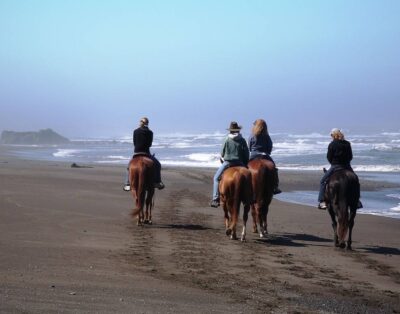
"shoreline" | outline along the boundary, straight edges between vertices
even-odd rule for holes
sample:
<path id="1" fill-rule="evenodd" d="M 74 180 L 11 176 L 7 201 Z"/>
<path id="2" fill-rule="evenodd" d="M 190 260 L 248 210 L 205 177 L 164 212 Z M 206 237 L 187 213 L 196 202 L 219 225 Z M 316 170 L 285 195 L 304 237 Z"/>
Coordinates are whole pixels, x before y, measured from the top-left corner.
<path id="1" fill-rule="evenodd" d="M 320 211 L 315 208 L 273 200 L 268 217 L 269 235 L 264 241 L 251 232 L 252 218 L 248 222 L 247 243 L 229 240 L 225 235 L 222 208 L 208 208 L 212 179 L 215 170 L 167 168 L 163 169 L 164 190 L 156 192 L 152 226 L 137 227 L 131 212 L 134 205 L 131 193 L 122 192 L 124 168 L 119 165 L 99 166 L 91 168 L 71 168 L 70 163 L 0 158 L 0 249 L 2 253 L 0 260 L 0 312 L 46 312 L 55 311 L 86 312 L 120 312 L 173 313 L 180 312 L 203 313 L 258 313 L 273 312 L 322 313 L 361 312 L 380 313 L 400 311 L 400 220 L 369 215 L 357 215 L 353 235 L 353 253 L 333 248 L 330 220 L 326 211 Z M 290 188 L 313 178 L 293 174 L 284 176 L 282 187 Z M 309 186 L 319 183 L 308 182 Z"/>
<path id="2" fill-rule="evenodd" d="M 318 193 L 320 179 L 323 175 L 322 171 L 313 170 L 279 169 L 280 181 L 280 186 L 284 193 L 276 197 L 281 201 L 315 208 L 317 205 L 317 194 L 315 197 L 315 202 L 310 200 L 309 194 Z M 387 190 L 400 188 L 399 180 L 392 178 L 397 174 L 382 172 L 363 172 L 357 172 L 360 179 L 362 197 L 360 198 L 363 202 L 363 192 L 368 193 L 367 197 L 375 206 L 374 208 L 367 208 L 358 212 L 359 215 L 369 215 L 399 219 L 396 212 L 392 213 L 390 211 L 395 207 L 399 206 L 398 203 L 389 205 L 389 200 L 381 201 L 377 204 L 373 196 L 368 196 L 373 192 L 380 192 L 384 193 Z M 31 159 L 20 156 L 13 156 L 8 153 L 10 148 L 6 145 L 0 145 L 0 163 L 6 163 L 14 159 L 29 162 L 34 162 L 56 164 L 69 166 L 73 164 L 84 167 L 100 168 L 98 167 L 125 168 L 126 166 L 120 163 L 107 163 L 85 162 L 42 160 Z M 192 171 L 196 172 L 201 171 L 208 175 L 213 176 L 217 168 L 209 167 L 180 166 L 170 165 L 162 165 L 163 170 L 171 170 Z M 393 199 L 390 203 L 395 203 Z M 304 198 L 308 199 L 305 202 Z M 375 207 L 381 208 L 380 210 Z"/>

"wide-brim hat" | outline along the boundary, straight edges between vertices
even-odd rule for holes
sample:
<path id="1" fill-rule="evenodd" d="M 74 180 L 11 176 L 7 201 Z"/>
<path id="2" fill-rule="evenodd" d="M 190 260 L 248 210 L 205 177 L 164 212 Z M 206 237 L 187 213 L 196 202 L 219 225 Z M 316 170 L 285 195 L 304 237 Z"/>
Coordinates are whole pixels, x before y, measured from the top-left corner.
<path id="1" fill-rule="evenodd" d="M 240 131 L 242 127 L 243 126 L 239 126 L 237 122 L 233 121 L 230 124 L 229 128 L 226 130 L 233 131 Z"/>

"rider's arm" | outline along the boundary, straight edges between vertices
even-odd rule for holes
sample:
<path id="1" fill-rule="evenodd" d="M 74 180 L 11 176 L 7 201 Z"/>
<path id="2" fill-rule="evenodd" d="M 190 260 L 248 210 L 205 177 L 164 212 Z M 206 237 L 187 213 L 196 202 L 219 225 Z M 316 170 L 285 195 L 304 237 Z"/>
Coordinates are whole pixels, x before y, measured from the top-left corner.
<path id="1" fill-rule="evenodd" d="M 242 151 L 243 157 L 243 162 L 246 166 L 249 160 L 249 149 L 245 140 L 243 139 Z"/>
<path id="2" fill-rule="evenodd" d="M 327 160 L 330 162 L 328 163 L 332 163 L 333 156 L 333 152 L 332 145 L 333 142 L 331 142 L 328 147 L 327 156 Z"/>
<path id="3" fill-rule="evenodd" d="M 270 155 L 272 151 L 273 145 L 271 138 L 268 133 L 267 138 L 267 145 L 266 149 L 268 154 Z"/>

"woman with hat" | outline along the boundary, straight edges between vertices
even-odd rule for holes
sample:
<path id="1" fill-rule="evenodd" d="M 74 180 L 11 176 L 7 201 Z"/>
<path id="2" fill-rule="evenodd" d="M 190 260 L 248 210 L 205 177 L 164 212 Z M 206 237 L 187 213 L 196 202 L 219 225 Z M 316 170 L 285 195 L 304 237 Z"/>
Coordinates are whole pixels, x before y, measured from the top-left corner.
<path id="1" fill-rule="evenodd" d="M 150 154 L 150 147 L 152 146 L 153 138 L 153 132 L 148 128 L 149 121 L 147 117 L 144 117 L 140 119 L 138 128 L 134 130 L 133 134 L 134 154 L 132 158 L 139 155 L 146 155 L 153 160 L 155 169 L 154 186 L 159 189 L 163 189 L 164 185 L 161 179 L 161 165 L 159 161 L 155 157 L 155 156 Z M 126 182 L 124 187 L 124 191 L 130 191 L 129 175 L 126 176 Z"/>
<path id="2" fill-rule="evenodd" d="M 240 133 L 241 127 L 237 122 L 231 122 L 228 129 L 230 132 L 227 137 L 223 145 L 221 152 L 221 160 L 222 164 L 217 171 L 214 177 L 213 186 L 213 196 L 212 200 L 210 204 L 211 207 L 219 207 L 219 180 L 224 170 L 230 166 L 234 166 L 239 165 L 246 166 L 248 162 L 249 158 L 249 152 L 247 144 L 245 140 Z"/>
<path id="3" fill-rule="evenodd" d="M 327 158 L 331 166 L 325 173 L 320 182 L 320 187 L 318 199 L 319 204 L 318 207 L 320 209 L 326 209 L 327 207 L 326 203 L 324 199 L 324 195 L 326 184 L 333 172 L 337 170 L 343 169 L 347 169 L 353 171 L 350 163 L 353 157 L 351 145 L 348 141 L 344 139 L 344 135 L 340 129 L 334 128 L 330 133 L 332 140 L 328 147 Z M 359 208 L 363 207 L 359 201 Z"/>

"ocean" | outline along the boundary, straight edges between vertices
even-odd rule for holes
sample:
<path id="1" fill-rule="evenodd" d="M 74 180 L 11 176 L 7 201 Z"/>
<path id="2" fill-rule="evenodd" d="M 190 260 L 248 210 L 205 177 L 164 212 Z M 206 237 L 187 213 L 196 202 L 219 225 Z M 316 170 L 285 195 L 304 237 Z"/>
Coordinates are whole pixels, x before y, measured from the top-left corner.
<path id="1" fill-rule="evenodd" d="M 48 146 L 44 145 L 24 146 L 9 146 L 9 150 L 13 155 L 29 159 L 74 162 L 83 164 L 87 163 L 110 164 L 127 164 L 133 152 L 131 135 L 114 138 L 75 138 L 69 144 Z M 352 162 L 353 169 L 362 177 L 374 180 L 387 181 L 400 184 L 400 132 L 384 132 L 373 134 L 350 134 L 346 137 L 352 144 L 354 158 Z M 153 143 L 151 150 L 164 166 L 217 168 L 219 164 L 219 153 L 226 134 L 219 132 L 198 134 L 177 133 L 171 134 L 156 134 Z M 274 144 L 272 155 L 279 169 L 298 170 L 313 170 L 318 171 L 325 167 L 329 167 L 326 157 L 326 150 L 331 138 L 327 135 L 316 132 L 308 134 L 270 133 Z M 370 192 L 362 192 L 362 200 L 365 207 L 358 212 L 400 218 L 400 191 L 395 189 Z M 316 206 L 317 191 L 296 191 L 288 193 L 282 193 L 278 198 L 287 201 Z"/>

